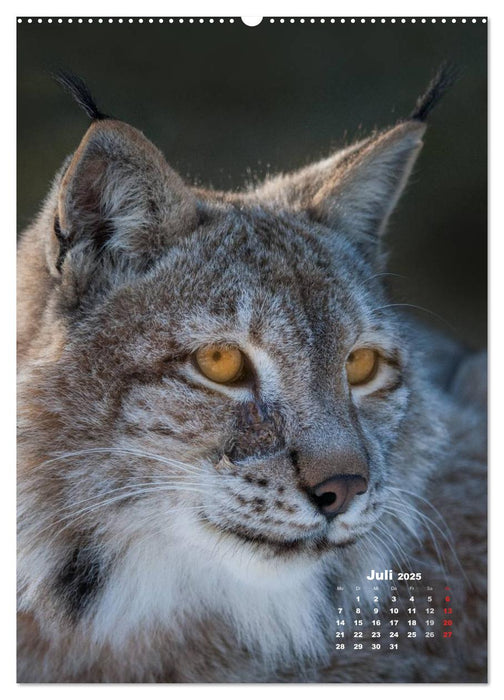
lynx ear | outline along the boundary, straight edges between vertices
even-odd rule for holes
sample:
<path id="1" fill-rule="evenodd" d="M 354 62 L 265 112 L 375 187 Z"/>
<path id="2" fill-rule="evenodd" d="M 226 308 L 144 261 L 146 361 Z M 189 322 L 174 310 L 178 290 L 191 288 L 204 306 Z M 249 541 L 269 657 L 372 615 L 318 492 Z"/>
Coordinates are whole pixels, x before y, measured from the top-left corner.
<path id="1" fill-rule="evenodd" d="M 421 138 L 426 128 L 424 124 L 417 122 L 406 122 L 386 132 L 367 144 L 343 167 L 317 192 L 312 202 L 312 213 L 332 227 L 340 228 L 349 234 L 372 239 L 382 234 L 388 219 L 400 196 L 422 145 Z"/>
<path id="2" fill-rule="evenodd" d="M 106 251 L 110 256 L 132 264 L 141 264 L 164 248 L 178 234 L 190 229 L 196 221 L 196 204 L 193 196 L 176 173 L 170 169 L 163 156 L 139 131 L 122 122 L 106 119 L 93 122 L 84 137 L 62 178 L 59 189 L 53 241 L 50 252 L 53 272 L 60 273 L 68 252 L 75 249 L 75 255 L 100 256 Z"/>
<path id="3" fill-rule="evenodd" d="M 403 189 L 422 144 L 421 138 L 426 128 L 422 122 L 412 120 L 403 123 L 385 132 L 361 142 L 329 158 L 290 175 L 280 177 L 267 183 L 257 195 L 298 211 L 305 211 L 314 219 L 359 241 L 377 241 L 384 229 L 389 216 Z"/>

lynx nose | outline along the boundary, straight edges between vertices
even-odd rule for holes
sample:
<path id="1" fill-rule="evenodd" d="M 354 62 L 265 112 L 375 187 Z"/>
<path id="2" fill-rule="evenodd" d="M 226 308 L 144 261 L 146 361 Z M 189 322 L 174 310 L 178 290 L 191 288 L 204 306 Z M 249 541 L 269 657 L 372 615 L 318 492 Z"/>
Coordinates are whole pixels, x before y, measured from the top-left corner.
<path id="1" fill-rule="evenodd" d="M 367 489 L 367 480 L 361 476 L 349 474 L 342 474 L 333 476 L 317 485 L 311 489 L 310 494 L 321 513 L 330 519 L 346 511 L 353 500 L 355 496 L 365 493 Z"/>

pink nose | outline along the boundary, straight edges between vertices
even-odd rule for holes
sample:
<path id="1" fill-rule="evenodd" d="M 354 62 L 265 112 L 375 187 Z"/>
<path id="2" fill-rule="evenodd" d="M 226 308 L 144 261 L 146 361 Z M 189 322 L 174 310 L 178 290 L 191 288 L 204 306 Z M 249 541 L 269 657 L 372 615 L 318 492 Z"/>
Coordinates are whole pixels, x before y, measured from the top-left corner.
<path id="1" fill-rule="evenodd" d="M 331 519 L 347 510 L 355 496 L 364 494 L 367 489 L 367 480 L 361 476 L 348 474 L 335 475 L 315 486 L 310 492 L 312 498 L 320 511 L 329 519 Z"/>

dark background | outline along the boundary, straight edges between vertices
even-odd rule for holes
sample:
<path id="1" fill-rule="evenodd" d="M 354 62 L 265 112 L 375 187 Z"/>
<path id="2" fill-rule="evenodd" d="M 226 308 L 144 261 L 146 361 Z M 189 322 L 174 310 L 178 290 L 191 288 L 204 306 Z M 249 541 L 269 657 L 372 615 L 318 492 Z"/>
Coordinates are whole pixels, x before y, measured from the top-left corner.
<path id="1" fill-rule="evenodd" d="M 424 147 L 408 187 L 392 219 L 387 236 L 391 252 L 388 270 L 403 276 L 392 278 L 395 301 L 419 305 L 433 313 L 419 312 L 423 319 L 454 333 L 472 347 L 486 346 L 487 187 L 486 24 L 419 23 L 331 24 L 262 22 L 257 28 L 245 27 L 238 18 L 233 24 L 167 23 L 96 23 L 18 24 L 18 226 L 20 231 L 31 221 L 64 157 L 76 148 L 89 123 L 87 118 L 50 78 L 49 71 L 64 67 L 86 78 L 102 110 L 138 127 L 162 149 L 171 165 L 191 181 L 220 188 L 237 189 L 250 179 L 301 166 L 378 127 L 384 127 L 407 115 L 440 63 L 447 58 L 459 66 L 461 78 L 431 116 Z"/>

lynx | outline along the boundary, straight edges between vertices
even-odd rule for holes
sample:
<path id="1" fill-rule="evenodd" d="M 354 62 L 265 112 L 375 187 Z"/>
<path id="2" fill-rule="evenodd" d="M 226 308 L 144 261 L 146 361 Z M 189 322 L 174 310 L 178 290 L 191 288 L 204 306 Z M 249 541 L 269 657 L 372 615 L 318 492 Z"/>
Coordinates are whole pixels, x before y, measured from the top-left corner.
<path id="1" fill-rule="evenodd" d="M 23 682 L 456 682 L 486 680 L 486 494 L 485 359 L 409 317 L 388 296 L 383 232 L 420 150 L 429 112 L 451 81 L 442 69 L 408 118 L 296 172 L 278 175 L 236 194 L 189 186 L 172 170 L 159 150 L 137 129 L 100 112 L 80 78 L 61 78 L 93 121 L 76 151 L 63 165 L 36 220 L 21 236 L 18 262 L 19 398 L 19 624 L 18 679 Z M 450 585 L 457 607 L 457 633 L 449 646 L 439 636 L 422 638 L 394 654 L 340 654 L 335 651 L 337 588 L 398 571 L 418 571 L 434 586 Z"/>

